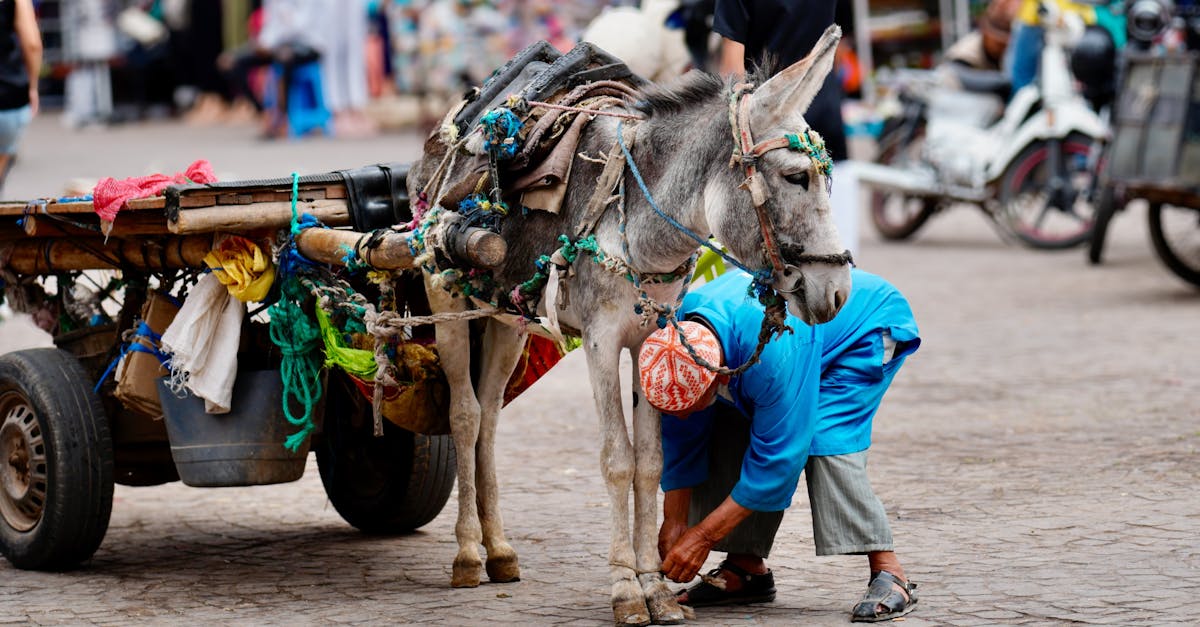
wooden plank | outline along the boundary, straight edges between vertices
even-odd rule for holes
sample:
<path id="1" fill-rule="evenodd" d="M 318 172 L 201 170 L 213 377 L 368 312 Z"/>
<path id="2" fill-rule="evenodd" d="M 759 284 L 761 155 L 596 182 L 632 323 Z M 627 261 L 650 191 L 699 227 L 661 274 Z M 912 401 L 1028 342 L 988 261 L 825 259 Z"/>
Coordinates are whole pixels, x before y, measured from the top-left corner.
<path id="1" fill-rule="evenodd" d="M 46 205 L 45 212 L 58 215 L 83 214 L 95 213 L 94 204 L 89 201 L 63 203 L 51 202 Z M 165 198 L 161 196 L 157 196 L 140 199 L 133 199 L 128 201 L 123 211 L 127 210 L 131 211 L 160 210 L 165 207 Z M 0 216 L 18 216 L 25 215 L 27 207 L 31 201 L 24 202 L 6 202 L 0 203 Z M 41 212 L 36 207 L 34 211 Z"/>

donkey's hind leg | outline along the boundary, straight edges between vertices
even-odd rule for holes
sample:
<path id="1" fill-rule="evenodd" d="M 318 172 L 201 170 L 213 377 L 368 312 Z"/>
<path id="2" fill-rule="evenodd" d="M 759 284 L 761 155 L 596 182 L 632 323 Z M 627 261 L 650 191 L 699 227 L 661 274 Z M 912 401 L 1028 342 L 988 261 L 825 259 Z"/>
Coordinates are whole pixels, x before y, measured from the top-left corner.
<path id="1" fill-rule="evenodd" d="M 480 424 L 480 406 L 476 397 L 470 373 L 470 330 L 467 321 L 436 323 L 435 332 L 440 364 L 446 376 L 450 391 L 449 422 L 457 456 L 458 514 L 455 533 L 458 544 L 458 552 L 453 563 L 451 587 L 474 587 L 479 585 L 482 562 L 479 551 L 482 534 L 476 506 L 476 458 L 475 454 Z M 430 307 L 436 312 L 464 311 L 466 307 L 461 300 L 452 298 L 444 289 L 426 285 Z"/>
<path id="2" fill-rule="evenodd" d="M 488 322 L 484 338 L 484 353 L 478 393 L 481 405 L 481 419 L 476 454 L 477 464 L 476 471 L 477 499 L 483 535 L 483 543 L 487 552 L 486 571 L 491 582 L 501 583 L 519 580 L 520 574 L 517 555 L 505 538 L 502 516 L 499 504 L 499 489 L 495 469 L 495 435 L 507 383 L 522 353 L 527 335 L 518 329 L 493 319 Z"/>

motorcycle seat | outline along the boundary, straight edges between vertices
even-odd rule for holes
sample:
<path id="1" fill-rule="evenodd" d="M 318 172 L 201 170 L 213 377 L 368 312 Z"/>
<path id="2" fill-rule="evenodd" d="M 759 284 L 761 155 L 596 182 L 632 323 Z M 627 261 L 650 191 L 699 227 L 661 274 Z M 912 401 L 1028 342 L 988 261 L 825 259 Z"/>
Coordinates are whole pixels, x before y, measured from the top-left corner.
<path id="1" fill-rule="evenodd" d="M 959 65 L 953 70 L 963 90 L 976 93 L 993 94 L 1007 101 L 1011 95 L 1012 85 L 1007 75 L 1002 72 L 991 70 L 982 70 Z"/>

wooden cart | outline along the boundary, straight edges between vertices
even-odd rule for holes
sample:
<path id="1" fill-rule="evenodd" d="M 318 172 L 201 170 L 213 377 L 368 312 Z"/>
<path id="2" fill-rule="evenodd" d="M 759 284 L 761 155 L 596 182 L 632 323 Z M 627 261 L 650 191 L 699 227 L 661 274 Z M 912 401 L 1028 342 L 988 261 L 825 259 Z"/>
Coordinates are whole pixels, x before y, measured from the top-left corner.
<path id="1" fill-rule="evenodd" d="M 1122 84 L 1114 111 L 1113 139 L 1107 149 L 1089 258 L 1094 263 L 1100 263 L 1108 225 L 1114 214 L 1133 199 L 1144 199 L 1149 203 L 1148 226 L 1154 250 L 1169 270 L 1190 283 L 1200 286 L 1200 54 L 1192 52 L 1172 55 L 1132 54 L 1124 60 Z"/>
<path id="2" fill-rule="evenodd" d="M 218 233 L 232 233 L 262 241 L 287 239 L 295 211 L 311 214 L 331 229 L 306 229 L 293 237 L 301 254 L 322 264 L 342 264 L 347 250 L 359 251 L 359 260 L 375 268 L 398 269 L 414 265 L 407 233 L 384 228 L 410 220 L 402 163 L 302 177 L 271 180 L 171 187 L 163 196 L 129 201 L 112 223 L 101 222 L 88 199 L 0 203 L 0 263 L 8 304 L 41 313 L 43 326 L 52 332 L 56 348 L 25 350 L 0 356 L 0 550 L 17 568 L 62 570 L 86 561 L 98 548 L 107 530 L 115 483 L 142 486 L 181 480 L 192 485 L 249 485 L 294 480 L 302 474 L 310 440 L 328 498 L 344 519 L 357 528 L 374 533 L 404 532 L 429 523 L 443 508 L 455 479 L 455 454 L 448 434 L 418 433 L 387 421 L 378 425 L 370 400 L 342 372 L 328 370 L 312 436 L 295 453 L 282 447 L 289 425 L 281 422 L 278 398 L 280 351 L 267 337 L 267 324 L 252 320 L 243 326 L 233 412 L 238 419 L 205 417 L 197 400 L 163 399 L 164 413 L 118 400 L 110 367 L 129 349 L 129 332 L 147 319 L 145 305 L 158 292 L 182 296 L 200 271 Z M 493 233 L 469 228 L 457 240 L 453 250 L 480 267 L 493 267 L 504 258 L 503 242 Z M 162 415 L 189 402 L 201 409 L 183 419 L 184 427 L 208 438 L 207 450 L 175 439 L 196 434 L 170 430 Z M 397 301 L 411 312 L 427 311 L 419 272 L 399 279 Z M 97 299 L 108 302 L 108 308 L 81 312 L 74 289 L 90 286 Z M 363 276 L 339 270 L 351 288 L 368 294 L 373 289 Z M 95 281 L 96 270 L 117 270 L 113 282 Z M 414 339 L 432 338 L 432 326 L 415 328 Z"/>

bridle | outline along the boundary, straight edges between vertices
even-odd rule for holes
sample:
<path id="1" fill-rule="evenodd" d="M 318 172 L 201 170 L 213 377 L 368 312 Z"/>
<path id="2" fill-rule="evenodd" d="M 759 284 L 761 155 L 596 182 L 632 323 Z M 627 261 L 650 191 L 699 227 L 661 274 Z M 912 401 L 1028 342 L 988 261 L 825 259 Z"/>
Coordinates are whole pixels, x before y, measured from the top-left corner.
<path id="1" fill-rule="evenodd" d="M 765 208 L 769 199 L 765 181 L 757 169 L 758 160 L 766 153 L 776 149 L 788 148 L 805 152 L 818 164 L 818 168 L 824 176 L 830 176 L 832 169 L 832 162 L 819 135 L 808 129 L 799 134 L 791 134 L 755 143 L 749 125 L 749 107 L 754 85 L 750 83 L 738 83 L 732 90 L 730 101 L 730 123 L 734 138 L 734 150 L 730 160 L 730 167 L 740 163 L 745 170 L 747 177 L 739 187 L 749 191 L 758 221 L 765 251 L 772 268 L 779 275 L 784 275 L 786 268 L 779 246 L 775 240 L 773 223 Z M 836 265 L 853 263 L 850 251 L 846 250 L 839 254 L 821 255 L 798 254 L 792 261 L 799 263 L 824 263 Z"/>

